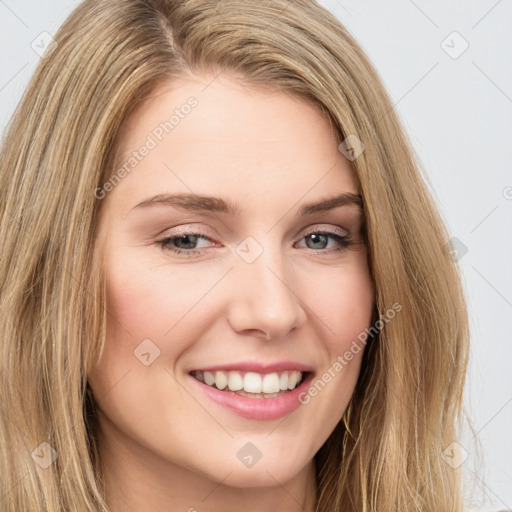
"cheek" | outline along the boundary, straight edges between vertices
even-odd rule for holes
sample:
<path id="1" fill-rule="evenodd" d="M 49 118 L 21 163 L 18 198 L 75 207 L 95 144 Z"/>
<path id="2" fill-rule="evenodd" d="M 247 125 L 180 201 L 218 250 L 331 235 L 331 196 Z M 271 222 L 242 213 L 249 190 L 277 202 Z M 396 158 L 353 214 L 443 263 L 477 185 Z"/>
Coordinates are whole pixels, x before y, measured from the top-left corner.
<path id="1" fill-rule="evenodd" d="M 325 328 L 323 338 L 331 355 L 343 353 L 351 343 L 362 332 L 370 326 L 375 302 L 374 288 L 366 261 L 362 254 L 357 254 L 357 258 L 348 265 L 336 272 L 331 272 L 322 279 L 323 289 L 317 287 L 312 302 L 315 311 L 322 320 Z"/>
<path id="2" fill-rule="evenodd" d="M 215 271 L 201 277 L 197 269 L 185 269 L 179 266 L 173 269 L 168 265 L 155 265 L 150 261 L 145 261 L 135 250 L 132 257 L 129 251 L 124 251 L 123 259 L 112 256 L 107 262 L 106 297 L 108 310 L 106 339 L 104 353 L 94 373 L 109 381 L 104 384 L 109 387 L 127 372 L 131 372 L 130 378 L 143 374 L 146 368 L 140 358 L 149 351 L 152 371 L 160 367 L 171 370 L 182 354 L 209 326 L 215 320 L 217 311 L 217 298 L 208 292 L 214 282 L 219 279 Z"/>
<path id="3" fill-rule="evenodd" d="M 346 278 L 339 290 L 334 294 L 334 298 L 329 306 L 329 315 L 334 326 L 333 330 L 340 335 L 339 350 L 343 349 L 349 337 L 350 341 L 356 338 L 360 333 L 370 326 L 374 304 L 374 296 L 372 284 L 365 276 L 354 276 Z"/>
<path id="4" fill-rule="evenodd" d="M 330 278 L 327 292 L 320 293 L 316 292 L 312 300 L 315 305 L 315 312 L 322 321 L 321 345 L 319 349 L 325 352 L 325 364 L 315 376 L 308 389 L 300 398 L 302 404 L 315 411 L 312 415 L 314 427 L 320 434 L 319 438 L 327 438 L 341 419 L 349 403 L 358 379 L 365 347 L 361 334 L 366 332 L 371 325 L 374 302 L 374 289 L 366 264 L 359 263 L 346 268 Z"/>
<path id="5" fill-rule="evenodd" d="M 371 325 L 375 302 L 374 288 L 366 261 L 361 257 L 348 266 L 330 277 L 327 291 L 315 294 L 314 303 L 319 309 L 314 309 L 322 320 L 323 330 L 323 349 L 327 356 L 327 366 L 318 377 L 325 382 L 329 382 L 328 387 L 339 396 L 344 395 L 347 401 L 358 378 L 363 353 L 365 349 L 364 335 Z"/>
<path id="6" fill-rule="evenodd" d="M 188 314 L 206 292 L 208 283 L 203 283 L 192 280 L 190 274 L 166 268 L 151 268 L 143 262 L 126 260 L 122 268 L 111 268 L 107 274 L 107 302 L 110 314 L 109 323 L 109 333 L 110 339 L 130 338 L 132 343 L 146 338 L 165 339 L 172 339 L 181 326 L 187 323 Z"/>

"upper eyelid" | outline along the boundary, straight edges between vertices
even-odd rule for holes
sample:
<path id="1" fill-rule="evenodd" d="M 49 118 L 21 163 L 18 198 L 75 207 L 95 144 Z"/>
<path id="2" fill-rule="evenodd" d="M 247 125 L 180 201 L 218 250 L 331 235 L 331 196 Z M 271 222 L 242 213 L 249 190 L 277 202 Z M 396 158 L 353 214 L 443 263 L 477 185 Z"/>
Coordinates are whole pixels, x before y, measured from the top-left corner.
<path id="1" fill-rule="evenodd" d="M 343 236 L 349 235 L 350 233 L 349 229 L 338 227 L 340 226 L 334 227 L 328 227 L 324 229 L 319 226 L 326 226 L 322 224 L 318 225 L 314 225 L 311 227 L 301 231 L 301 233 L 304 233 L 303 237 L 304 235 L 305 237 L 308 233 L 325 232 L 331 232 L 339 235 L 341 234 L 337 231 L 339 230 L 344 232 Z"/>

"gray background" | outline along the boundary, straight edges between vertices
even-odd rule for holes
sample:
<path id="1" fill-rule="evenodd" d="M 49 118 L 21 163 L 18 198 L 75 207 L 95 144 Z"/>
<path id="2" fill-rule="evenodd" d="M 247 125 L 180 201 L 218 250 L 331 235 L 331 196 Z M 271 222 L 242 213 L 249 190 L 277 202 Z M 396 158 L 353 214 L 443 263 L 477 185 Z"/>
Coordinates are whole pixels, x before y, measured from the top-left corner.
<path id="1" fill-rule="evenodd" d="M 472 336 L 470 380 L 465 399 L 467 410 L 475 426 L 477 440 L 483 449 L 479 458 L 472 435 L 467 428 L 460 453 L 469 455 L 463 463 L 467 480 L 468 507 L 484 511 L 512 509 L 512 444 L 510 435 L 512 423 L 512 351 L 509 323 L 512 317 L 512 167 L 511 163 L 512 121 L 512 0 L 457 0 L 453 1 L 373 0 L 320 1 L 337 16 L 355 36 L 373 61 L 391 95 L 419 156 L 457 249 L 470 308 Z M 53 34 L 78 1 L 0 0 L 0 129 L 4 129 L 39 59 L 37 45 L 44 46 L 45 32 Z"/>

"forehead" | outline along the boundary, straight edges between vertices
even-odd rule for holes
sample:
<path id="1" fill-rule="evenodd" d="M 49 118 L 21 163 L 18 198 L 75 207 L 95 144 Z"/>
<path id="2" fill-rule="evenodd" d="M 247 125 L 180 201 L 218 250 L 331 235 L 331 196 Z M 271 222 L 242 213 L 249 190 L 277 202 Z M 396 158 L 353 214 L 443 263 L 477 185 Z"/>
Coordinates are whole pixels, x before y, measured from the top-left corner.
<path id="1" fill-rule="evenodd" d="M 349 163 L 338 149 L 339 138 L 328 121 L 315 106 L 298 96 L 270 88 L 252 87 L 230 78 L 205 76 L 178 81 L 161 86 L 128 117 L 120 132 L 115 172 L 124 167 L 124 177 L 111 195 L 123 196 L 125 202 L 134 204 L 142 195 L 179 192 L 226 196 L 239 195 L 248 200 L 298 203 L 306 194 L 310 200 L 328 193 L 345 192 L 357 193 L 356 181 Z"/>

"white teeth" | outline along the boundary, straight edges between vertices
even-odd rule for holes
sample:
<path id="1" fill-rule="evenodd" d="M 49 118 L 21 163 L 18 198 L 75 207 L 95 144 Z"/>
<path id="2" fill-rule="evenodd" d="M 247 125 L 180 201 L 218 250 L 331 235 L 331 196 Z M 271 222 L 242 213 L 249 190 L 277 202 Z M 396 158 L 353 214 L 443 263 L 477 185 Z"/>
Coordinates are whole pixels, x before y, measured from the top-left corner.
<path id="1" fill-rule="evenodd" d="M 243 379 L 239 372 L 234 371 L 230 371 L 229 373 L 228 382 L 228 388 L 232 391 L 237 391 L 243 389 L 244 385 Z"/>
<path id="2" fill-rule="evenodd" d="M 260 374 L 253 372 L 247 372 L 244 377 L 244 390 L 247 392 L 258 393 L 262 393 L 262 379 Z"/>
<path id="3" fill-rule="evenodd" d="M 225 372 L 220 372 L 220 371 L 215 373 L 215 383 L 216 387 L 220 390 L 224 389 L 227 385 L 228 383 L 228 379 Z"/>
<path id="4" fill-rule="evenodd" d="M 262 386 L 261 392 L 266 393 L 275 393 L 280 391 L 279 380 L 279 375 L 276 373 L 271 373 L 265 375 L 262 382 Z"/>
<path id="5" fill-rule="evenodd" d="M 204 382 L 208 385 L 212 386 L 213 385 L 215 381 L 215 377 L 212 373 L 205 371 L 203 374 L 204 378 Z"/>
<path id="6" fill-rule="evenodd" d="M 293 389 L 295 388 L 297 383 L 301 376 L 301 372 L 297 371 L 292 371 L 289 377 L 288 384 L 288 389 L 292 390 Z"/>
<path id="7" fill-rule="evenodd" d="M 288 388 L 288 374 L 287 372 L 283 372 L 280 377 L 279 384 L 280 390 L 287 390 Z"/>
<path id="8" fill-rule="evenodd" d="M 266 374 L 260 374 L 256 372 L 250 372 L 228 371 L 230 372 L 218 371 L 209 372 L 196 371 L 194 374 L 196 379 L 210 386 L 214 385 L 220 390 L 238 391 L 242 390 L 248 393 L 261 394 L 274 394 L 289 390 L 293 390 L 301 380 L 302 376 L 302 372 L 296 370 L 292 371 L 275 372 Z"/>

